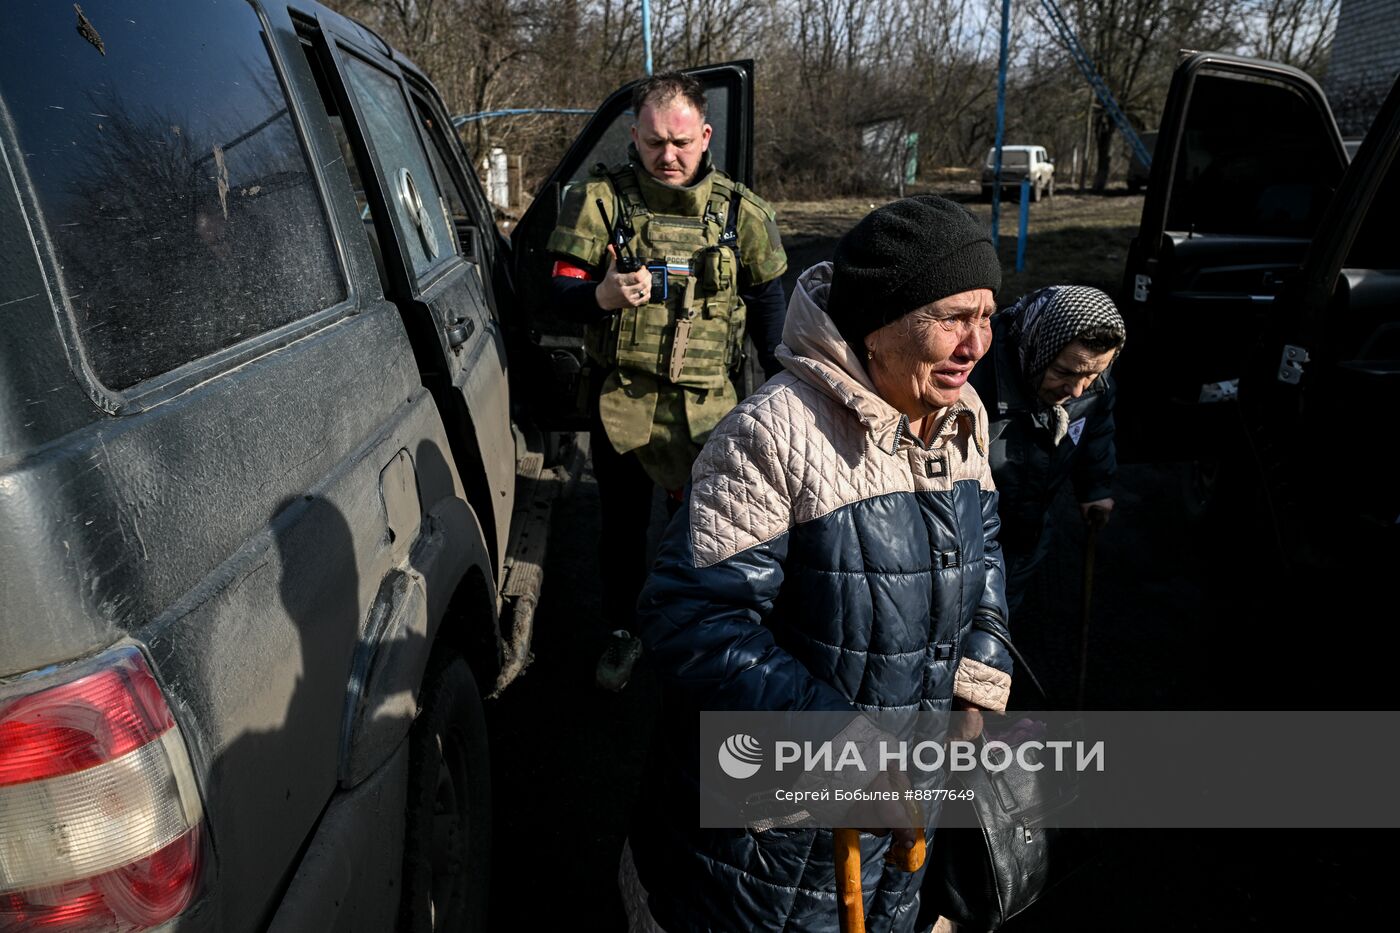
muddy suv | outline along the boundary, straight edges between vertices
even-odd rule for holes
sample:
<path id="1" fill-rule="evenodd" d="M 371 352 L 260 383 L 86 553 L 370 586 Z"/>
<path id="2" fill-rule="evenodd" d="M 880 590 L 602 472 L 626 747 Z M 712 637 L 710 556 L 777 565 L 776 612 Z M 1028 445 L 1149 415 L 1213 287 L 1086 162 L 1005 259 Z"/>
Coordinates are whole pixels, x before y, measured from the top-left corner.
<path id="1" fill-rule="evenodd" d="M 569 478 L 544 455 L 568 456 L 582 353 L 579 329 L 548 308 L 545 242 L 565 189 L 626 150 L 630 87 L 609 98 L 535 200 L 512 246 L 503 239 L 437 92 L 420 71 L 370 30 L 317 4 L 190 0 L 151 16 L 115 0 L 62 4 L 33 0 L 10 6 L 0 48 L 0 316 L 0 897 L 0 930 L 485 930 L 491 819 L 482 695 L 502 691 L 528 662 L 552 500 Z M 709 94 L 716 163 L 748 182 L 752 134 L 749 62 L 697 71 Z"/>
<path id="2" fill-rule="evenodd" d="M 1001 187 L 1003 193 L 1010 192 L 1015 196 L 1023 179 L 1029 178 L 1031 200 L 1038 201 L 1044 196 L 1054 196 L 1054 165 L 1043 147 L 1024 145 L 1008 145 L 1003 147 Z M 991 147 L 983 164 L 981 179 L 982 194 L 984 199 L 991 200 L 996 183 L 996 147 Z"/>
<path id="3" fill-rule="evenodd" d="M 490 836 L 489 773 L 481 694 L 503 689 L 527 658 L 549 506 L 564 477 L 544 468 L 538 421 L 511 397 L 511 343 L 524 328 L 511 282 L 511 256 L 436 91 L 418 70 L 373 33 L 317 4 L 195 0 L 155 12 L 108 0 L 63 5 L 33 0 L 9 6 L 0 57 L 0 316 L 0 930 L 448 930 L 483 928 Z"/>
<path id="4" fill-rule="evenodd" d="M 1293 576 L 1288 582 L 1320 581 L 1334 598 L 1359 607 L 1358 591 L 1375 590 L 1384 575 L 1369 577 L 1363 568 L 1392 568 L 1400 550 L 1400 492 L 1386 435 L 1400 405 L 1400 259 L 1392 228 L 1400 200 L 1400 83 L 1393 89 L 1353 159 L 1349 157 L 1323 92 L 1309 76 L 1286 65 L 1204 52 L 1178 66 L 1161 120 L 1139 231 L 1131 244 L 1120 298 L 1130 337 L 1118 370 L 1123 404 L 1134 412 L 1118 420 L 1138 456 L 1179 459 L 1196 457 L 1234 480 L 1230 493 L 1267 516 L 1268 543 L 1287 563 L 1324 571 Z"/>
<path id="5" fill-rule="evenodd" d="M 482 917 L 489 845 L 489 770 L 481 695 L 506 684 L 526 651 L 540 558 L 517 542 L 544 537 L 535 493 L 548 487 L 527 417 L 512 418 L 502 317 L 508 313 L 507 253 L 433 86 L 373 33 L 319 6 L 193 0 L 148 16 L 116 1 L 8 7 L 1 59 L 0 312 L 0 722 L 0 929 L 461 929 Z"/>

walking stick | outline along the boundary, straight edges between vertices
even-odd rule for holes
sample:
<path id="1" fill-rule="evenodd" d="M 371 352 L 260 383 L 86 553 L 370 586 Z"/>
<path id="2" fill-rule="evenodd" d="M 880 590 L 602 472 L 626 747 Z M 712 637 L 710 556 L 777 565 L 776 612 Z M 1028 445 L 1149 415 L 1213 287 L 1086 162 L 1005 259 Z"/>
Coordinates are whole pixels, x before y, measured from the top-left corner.
<path id="1" fill-rule="evenodd" d="M 1088 647 L 1091 612 L 1096 540 L 1099 531 L 1107 521 L 1107 512 L 1099 508 L 1090 509 L 1087 519 L 1087 526 L 1082 587 L 1080 653 L 1077 698 L 1077 709 L 1084 709 L 1087 678 Z"/>
<path id="2" fill-rule="evenodd" d="M 859 843 L 859 831 L 855 829 L 835 829 L 834 833 L 835 861 L 838 895 L 839 933 L 865 933 L 861 876 L 861 859 Z"/>
<path id="3" fill-rule="evenodd" d="M 860 831 L 855 829 L 835 829 L 833 833 L 835 870 L 837 883 L 839 928 L 841 933 L 865 933 L 865 928 L 861 876 Z M 910 809 L 918 831 L 913 848 L 907 849 L 893 842 L 886 860 L 901 870 L 912 873 L 922 867 L 926 854 L 922 816 L 916 805 Z"/>

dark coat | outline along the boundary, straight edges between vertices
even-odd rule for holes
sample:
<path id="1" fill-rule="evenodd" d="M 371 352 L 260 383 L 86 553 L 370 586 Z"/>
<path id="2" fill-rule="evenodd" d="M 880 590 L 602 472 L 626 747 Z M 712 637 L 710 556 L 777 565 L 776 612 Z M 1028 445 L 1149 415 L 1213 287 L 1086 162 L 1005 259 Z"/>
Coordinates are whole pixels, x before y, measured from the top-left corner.
<path id="1" fill-rule="evenodd" d="M 974 369 L 970 378 L 990 416 L 990 465 L 1000 498 L 1001 544 L 1010 554 L 1031 554 L 1039 543 L 1053 500 L 1066 479 L 1071 480 L 1076 502 L 1090 502 L 1110 496 L 1117 465 L 1114 441 L 1114 409 L 1116 389 L 1110 372 L 1105 372 L 1083 394 L 1065 405 L 1072 431 L 1057 445 L 1053 443 L 1053 419 L 1022 376 L 1015 343 L 1006 336 L 1006 321 L 999 316 L 994 318 L 993 347 Z"/>
<path id="2" fill-rule="evenodd" d="M 780 357 L 788 369 L 736 408 L 718 427 L 695 465 L 686 506 L 671 522 L 638 608 L 647 656 L 666 690 L 660 745 L 644 785 L 647 795 L 630 841 L 652 914 L 668 933 L 696 930 L 837 930 L 832 833 L 817 829 L 698 830 L 698 710 L 948 710 L 955 695 L 988 708 L 1004 708 L 1011 673 L 996 504 L 985 459 L 985 412 L 971 389 L 948 410 L 928 447 L 908 435 L 907 421 L 875 395 L 864 372 L 824 311 L 825 266 L 806 272 L 789 310 Z M 907 874 L 883 864 L 888 838 L 863 837 L 868 925 L 873 930 L 914 930 L 923 871 Z"/>

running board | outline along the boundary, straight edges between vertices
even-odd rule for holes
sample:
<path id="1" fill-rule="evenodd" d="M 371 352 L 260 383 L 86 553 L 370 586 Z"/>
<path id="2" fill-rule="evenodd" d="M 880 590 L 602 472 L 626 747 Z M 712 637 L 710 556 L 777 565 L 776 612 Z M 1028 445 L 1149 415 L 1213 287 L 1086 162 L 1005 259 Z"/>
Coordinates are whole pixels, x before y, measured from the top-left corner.
<path id="1" fill-rule="evenodd" d="M 543 581 L 548 540 L 554 503 L 570 495 L 587 455 L 576 435 L 570 453 L 561 465 L 544 468 L 544 455 L 538 434 L 532 434 L 517 462 L 515 508 L 512 516 L 501 596 L 502 664 L 490 697 L 495 698 L 524 671 L 533 659 L 531 648 L 535 614 Z"/>

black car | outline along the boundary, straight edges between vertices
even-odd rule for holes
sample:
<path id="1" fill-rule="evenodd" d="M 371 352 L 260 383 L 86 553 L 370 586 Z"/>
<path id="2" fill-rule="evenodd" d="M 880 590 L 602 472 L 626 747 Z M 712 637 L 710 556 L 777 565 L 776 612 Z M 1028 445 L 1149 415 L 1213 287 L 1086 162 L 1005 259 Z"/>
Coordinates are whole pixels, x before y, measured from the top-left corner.
<path id="1" fill-rule="evenodd" d="M 1132 243 L 1120 299 L 1131 334 L 1119 374 L 1132 415 L 1120 421 L 1140 455 L 1180 459 L 1194 457 L 1233 478 L 1233 495 L 1248 499 L 1268 521 L 1269 544 L 1289 567 L 1329 570 L 1386 567 L 1396 554 L 1400 492 L 1388 450 L 1400 399 L 1400 261 L 1391 227 L 1400 198 L 1400 85 L 1393 89 L 1356 154 L 1350 161 L 1324 94 L 1308 75 L 1283 65 L 1216 53 L 1194 54 L 1177 69 L 1163 114 L 1140 229 Z"/>

